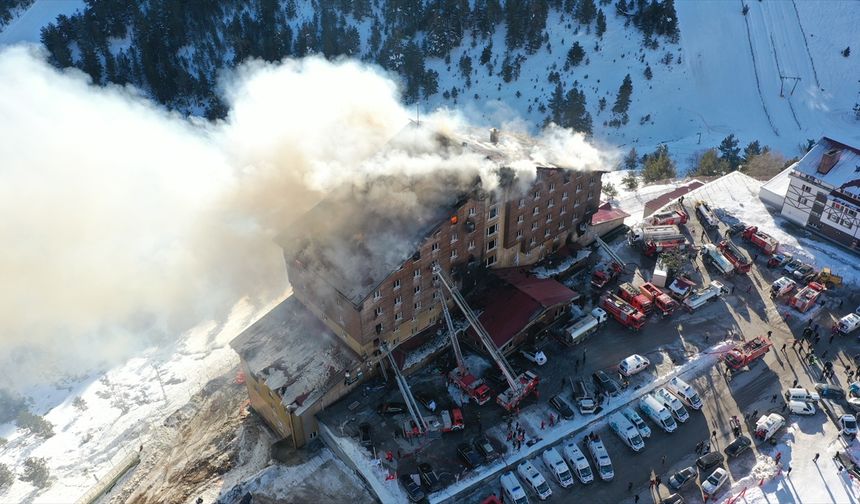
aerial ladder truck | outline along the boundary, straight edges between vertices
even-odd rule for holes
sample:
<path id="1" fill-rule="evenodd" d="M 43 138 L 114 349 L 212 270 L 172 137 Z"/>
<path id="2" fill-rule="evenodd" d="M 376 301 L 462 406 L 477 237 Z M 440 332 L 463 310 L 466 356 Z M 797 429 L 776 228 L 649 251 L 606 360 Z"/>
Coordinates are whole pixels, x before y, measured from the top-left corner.
<path id="1" fill-rule="evenodd" d="M 531 371 L 527 371 L 517 376 L 504 356 L 480 322 L 461 294 L 443 272 L 439 266 L 434 266 L 433 271 L 437 286 L 443 293 L 447 292 L 461 311 L 476 334 L 479 340 L 501 372 L 508 384 L 509 388 L 497 396 L 496 402 L 508 411 L 516 410 L 520 402 L 530 394 L 536 390 L 540 380 L 538 376 Z M 449 324 L 449 331 L 454 328 L 450 324 L 450 313 L 445 322 Z M 444 296 L 442 296 L 443 306 L 445 302 Z"/>
<path id="2" fill-rule="evenodd" d="M 421 413 L 417 403 L 405 378 L 402 374 L 390 351 L 386 345 L 385 349 L 387 358 L 395 377 L 395 380 L 399 388 L 412 419 L 412 425 L 404 425 L 404 432 L 409 432 L 413 435 L 425 434 L 428 430 L 428 425 Z"/>
<path id="3" fill-rule="evenodd" d="M 464 360 L 461 349 L 451 315 L 447 305 L 447 300 L 445 295 L 440 292 L 441 305 L 444 318 L 447 326 L 452 348 L 456 359 L 457 367 L 453 369 L 449 372 L 449 379 L 455 383 L 460 389 L 479 405 L 482 405 L 489 401 L 491 394 L 491 390 L 482 379 L 477 378 L 469 371 Z"/>

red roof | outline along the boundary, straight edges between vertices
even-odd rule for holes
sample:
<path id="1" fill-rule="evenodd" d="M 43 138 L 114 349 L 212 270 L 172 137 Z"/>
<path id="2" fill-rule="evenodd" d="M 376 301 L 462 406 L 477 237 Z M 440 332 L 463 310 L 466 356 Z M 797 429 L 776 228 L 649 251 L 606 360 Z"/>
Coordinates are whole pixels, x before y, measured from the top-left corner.
<path id="1" fill-rule="evenodd" d="M 570 302 L 578 298 L 578 294 L 553 279 L 540 279 L 527 275 L 518 268 L 495 270 L 495 275 L 505 281 L 505 285 L 492 291 L 487 298 L 486 308 L 480 316 L 479 320 L 491 337 L 496 345 L 500 347 L 507 343 L 547 309 L 557 305 Z"/>
<path id="2" fill-rule="evenodd" d="M 592 226 L 619 219 L 623 219 L 630 216 L 629 214 L 618 208 L 612 208 L 609 202 L 606 202 L 599 206 L 597 212 L 592 216 L 591 221 Z"/>
<path id="3" fill-rule="evenodd" d="M 643 213 L 643 217 L 647 217 L 669 203 L 690 192 L 695 189 L 704 185 L 704 183 L 698 180 L 694 180 L 684 185 L 679 187 L 645 203 Z"/>

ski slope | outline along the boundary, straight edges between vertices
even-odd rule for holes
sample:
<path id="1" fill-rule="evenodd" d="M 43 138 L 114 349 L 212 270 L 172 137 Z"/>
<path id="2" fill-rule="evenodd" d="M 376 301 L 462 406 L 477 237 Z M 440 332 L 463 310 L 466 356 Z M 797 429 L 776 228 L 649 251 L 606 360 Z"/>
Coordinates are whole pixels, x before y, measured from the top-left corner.
<path id="1" fill-rule="evenodd" d="M 85 8 L 85 0 L 35 0 L 31 6 L 22 12 L 0 31 L 0 46 L 18 43 L 39 43 L 42 27 L 56 19 L 60 15 L 70 16 L 77 11 Z"/>

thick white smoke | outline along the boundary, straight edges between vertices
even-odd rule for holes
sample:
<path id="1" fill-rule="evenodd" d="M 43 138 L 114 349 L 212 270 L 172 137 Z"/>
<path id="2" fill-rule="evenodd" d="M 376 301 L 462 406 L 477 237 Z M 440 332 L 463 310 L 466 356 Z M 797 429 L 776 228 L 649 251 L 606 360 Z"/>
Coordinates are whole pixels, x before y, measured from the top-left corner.
<path id="1" fill-rule="evenodd" d="M 378 70 L 353 62 L 329 62 L 314 58 L 273 65 L 254 62 L 244 65 L 223 81 L 230 112 L 226 120 L 214 124 L 170 114 L 130 88 L 92 86 L 81 72 L 57 70 L 45 62 L 45 55 L 34 46 L 0 49 L 0 171 L 0 366 L 11 376 L 25 376 L 9 369 L 27 365 L 27 375 L 38 377 L 38 370 L 72 372 L 133 354 L 139 347 L 172 338 L 199 322 L 224 318 L 233 304 L 244 297 L 263 305 L 283 293 L 287 286 L 280 251 L 271 239 L 327 193 L 347 183 L 373 187 L 377 176 L 467 170 L 485 174 L 493 165 L 475 154 L 434 152 L 433 131 L 464 132 L 470 127 L 449 111 L 428 117 L 429 128 L 403 132 L 411 114 L 400 104 L 396 84 Z M 547 136 L 547 144 L 561 150 L 553 155 L 576 167 L 606 167 L 605 155 L 570 133 L 559 129 Z M 409 193 L 394 200 L 408 208 Z"/>

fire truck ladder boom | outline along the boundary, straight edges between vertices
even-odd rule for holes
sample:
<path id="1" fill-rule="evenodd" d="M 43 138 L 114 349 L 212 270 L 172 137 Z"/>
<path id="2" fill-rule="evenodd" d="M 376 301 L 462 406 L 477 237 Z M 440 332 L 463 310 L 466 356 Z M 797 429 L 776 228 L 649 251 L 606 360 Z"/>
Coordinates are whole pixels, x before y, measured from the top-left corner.
<path id="1" fill-rule="evenodd" d="M 609 256 L 613 261 L 624 267 L 626 266 L 625 262 L 609 247 L 609 245 L 598 236 L 595 236 L 595 240 L 599 245 Z"/>
<path id="2" fill-rule="evenodd" d="M 428 431 L 428 426 L 419 409 L 417 403 L 405 378 L 402 374 L 393 357 L 390 350 L 387 350 L 387 357 L 390 365 L 395 375 L 395 379 L 402 395 L 409 412 L 422 434 Z"/>
<path id="3" fill-rule="evenodd" d="M 481 324 L 458 290 L 452 287 L 442 270 L 437 266 L 433 271 L 440 283 L 452 297 L 454 301 L 463 313 L 485 347 L 504 375 L 510 387 L 513 391 L 520 392 L 523 388 L 515 376 L 513 371 L 510 365 Z"/>
<path id="4" fill-rule="evenodd" d="M 447 305 L 447 300 L 443 292 L 440 291 L 441 305 L 446 324 L 448 329 L 452 347 L 454 351 L 458 368 L 463 375 L 467 372 L 464 360 L 450 312 Z"/>

